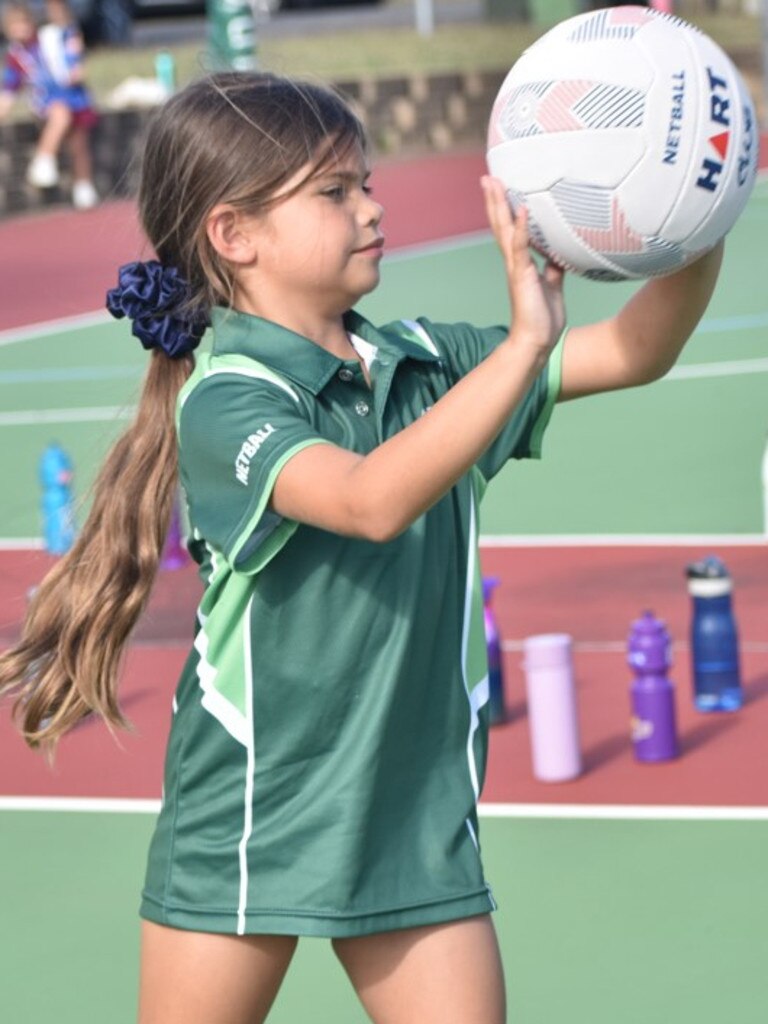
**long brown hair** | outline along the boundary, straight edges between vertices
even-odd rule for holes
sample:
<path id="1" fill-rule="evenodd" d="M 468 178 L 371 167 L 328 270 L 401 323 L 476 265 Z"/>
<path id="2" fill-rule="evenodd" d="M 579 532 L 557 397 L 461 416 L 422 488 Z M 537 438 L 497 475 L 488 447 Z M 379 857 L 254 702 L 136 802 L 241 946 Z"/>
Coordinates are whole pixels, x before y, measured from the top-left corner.
<path id="1" fill-rule="evenodd" d="M 14 715 L 28 744 L 52 751 L 60 737 L 86 715 L 98 712 L 110 726 L 126 725 L 117 700 L 117 684 L 124 647 L 148 599 L 160 559 L 177 488 L 178 470 L 174 415 L 179 390 L 194 368 L 194 355 L 171 359 L 158 349 L 152 353 L 135 420 L 110 451 L 95 481 L 91 510 L 71 550 L 53 566 L 31 601 L 19 643 L 0 658 L 0 691 L 15 691 Z M 142 162 L 139 208 L 143 227 L 162 264 L 178 268 L 190 286 L 189 306 L 197 309 L 230 302 L 233 285 L 230 270 L 207 241 L 206 222 L 210 209 L 223 202 L 253 213 L 268 210 L 280 188 L 306 166 L 308 178 L 354 145 L 366 146 L 361 123 L 340 97 L 325 87 L 266 74 L 227 73 L 192 83 L 162 106 L 149 126 Z"/>

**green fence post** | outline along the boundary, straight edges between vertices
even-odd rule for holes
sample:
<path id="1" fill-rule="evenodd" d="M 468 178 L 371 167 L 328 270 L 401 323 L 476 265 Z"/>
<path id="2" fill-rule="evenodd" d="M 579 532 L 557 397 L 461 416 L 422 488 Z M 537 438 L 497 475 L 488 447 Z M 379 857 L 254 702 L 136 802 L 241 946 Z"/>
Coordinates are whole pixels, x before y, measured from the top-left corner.
<path id="1" fill-rule="evenodd" d="M 251 4 L 245 0 L 207 0 L 208 46 L 214 69 L 243 71 L 254 70 L 257 66 L 256 52 L 257 40 L 255 17 Z"/>

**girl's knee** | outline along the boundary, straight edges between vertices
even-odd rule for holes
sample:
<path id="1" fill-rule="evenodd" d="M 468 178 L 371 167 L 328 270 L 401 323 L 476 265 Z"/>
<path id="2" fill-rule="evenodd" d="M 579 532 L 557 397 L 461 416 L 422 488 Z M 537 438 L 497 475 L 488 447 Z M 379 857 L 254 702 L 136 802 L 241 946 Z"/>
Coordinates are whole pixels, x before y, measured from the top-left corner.
<path id="1" fill-rule="evenodd" d="M 55 123 L 59 125 L 69 125 L 73 119 L 73 114 L 69 107 L 64 103 L 60 101 L 54 101 L 46 108 L 46 120 L 50 123 Z"/>

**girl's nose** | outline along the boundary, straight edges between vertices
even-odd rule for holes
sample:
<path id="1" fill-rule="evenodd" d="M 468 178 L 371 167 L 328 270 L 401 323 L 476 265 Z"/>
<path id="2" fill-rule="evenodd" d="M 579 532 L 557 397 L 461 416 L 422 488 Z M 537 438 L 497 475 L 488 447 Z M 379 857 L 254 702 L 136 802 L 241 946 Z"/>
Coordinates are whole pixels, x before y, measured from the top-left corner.
<path id="1" fill-rule="evenodd" d="M 377 224 L 382 220 L 384 213 L 384 207 L 370 195 L 366 195 L 361 214 L 363 222 L 367 224 Z"/>

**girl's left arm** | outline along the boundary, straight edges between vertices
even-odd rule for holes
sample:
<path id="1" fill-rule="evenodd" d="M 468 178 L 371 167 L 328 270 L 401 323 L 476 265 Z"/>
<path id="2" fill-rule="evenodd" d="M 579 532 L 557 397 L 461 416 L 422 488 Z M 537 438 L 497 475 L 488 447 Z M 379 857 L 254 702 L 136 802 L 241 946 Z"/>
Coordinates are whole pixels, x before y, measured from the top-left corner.
<path id="1" fill-rule="evenodd" d="M 672 275 L 650 280 L 629 300 L 616 316 L 600 322 L 571 328 L 566 337 L 563 351 L 561 401 L 596 393 L 648 383 L 663 376 L 673 365 L 704 312 L 712 295 L 722 261 L 723 245 L 721 241 L 715 248 L 692 264 Z"/>

